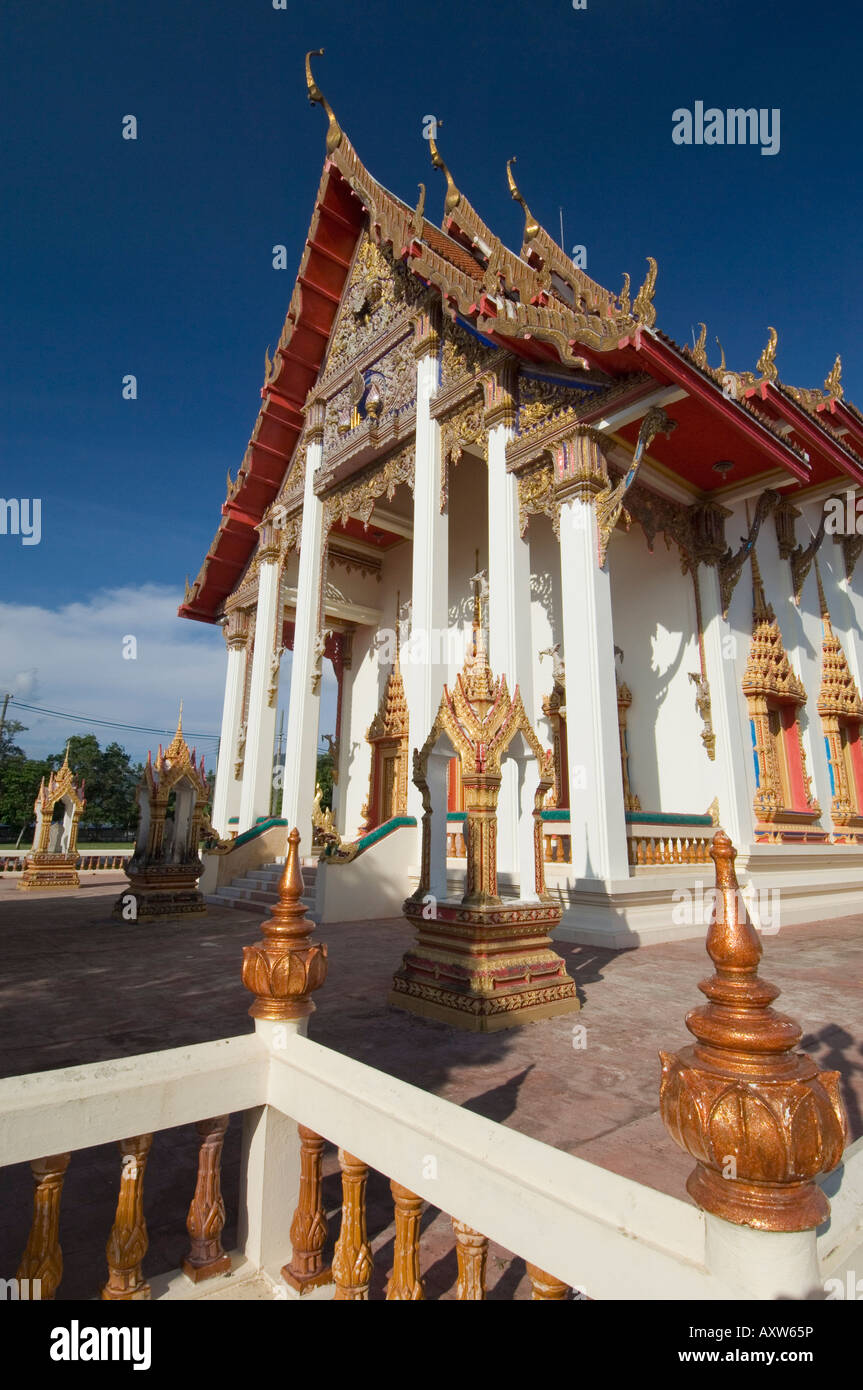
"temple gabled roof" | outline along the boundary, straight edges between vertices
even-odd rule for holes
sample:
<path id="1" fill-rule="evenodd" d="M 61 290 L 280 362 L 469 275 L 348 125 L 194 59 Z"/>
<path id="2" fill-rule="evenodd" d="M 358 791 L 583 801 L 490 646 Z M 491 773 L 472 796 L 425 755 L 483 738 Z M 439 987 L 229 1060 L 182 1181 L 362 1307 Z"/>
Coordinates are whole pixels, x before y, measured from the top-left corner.
<path id="1" fill-rule="evenodd" d="M 306 402 L 321 373 L 358 244 L 365 231 L 439 296 L 449 314 L 535 370 L 599 369 L 608 377 L 641 381 L 637 394 L 645 409 L 660 395 L 673 402 L 677 429 L 661 446 L 659 461 L 699 496 L 781 469 L 791 486 L 806 487 L 836 478 L 842 486 L 863 485 L 863 416 L 844 400 L 837 361 L 822 392 L 788 387 L 777 379 L 775 330 L 753 374 L 707 364 L 705 328 L 695 348 L 682 347 L 656 328 L 655 292 L 658 270 L 652 257 L 641 289 L 631 300 L 627 275 L 618 295 L 606 290 L 576 266 L 533 217 L 507 164 L 510 191 L 525 213 L 521 254 L 513 253 L 487 226 L 455 183 L 433 140 L 429 141 L 432 163 L 447 180 L 442 228 L 425 218 L 425 188 L 415 209 L 379 184 L 364 167 L 312 76 L 308 54 L 305 73 L 310 100 L 323 106 L 328 116 L 325 163 L 291 301 L 273 359 L 267 358 L 259 412 L 236 479 L 229 478 L 219 526 L 195 581 L 187 585 L 180 616 L 216 623 L 255 551 L 258 525 L 281 489 L 304 427 Z M 616 437 L 633 446 L 639 429 L 638 412 L 623 412 Z M 715 465 L 729 458 L 735 462 L 730 480 Z"/>

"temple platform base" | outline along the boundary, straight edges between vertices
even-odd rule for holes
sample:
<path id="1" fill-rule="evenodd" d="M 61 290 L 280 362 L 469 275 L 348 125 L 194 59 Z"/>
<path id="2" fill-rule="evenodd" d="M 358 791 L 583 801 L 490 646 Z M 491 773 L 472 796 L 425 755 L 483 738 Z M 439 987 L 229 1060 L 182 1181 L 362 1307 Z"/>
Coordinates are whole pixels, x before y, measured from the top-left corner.
<path id="1" fill-rule="evenodd" d="M 77 870 L 78 853 L 69 854 L 44 851 L 32 853 L 26 857 L 21 879 L 18 884 L 19 889 L 58 890 L 74 890 L 80 888 L 80 881 Z"/>
<path id="2" fill-rule="evenodd" d="M 559 924 L 561 912 L 557 904 L 511 900 L 468 907 L 459 901 L 436 903 L 433 918 L 423 915 L 423 904 L 409 899 L 404 908 L 405 916 L 417 930 L 417 945 L 405 954 L 401 969 L 394 975 L 390 1005 L 467 1031 L 492 1032 L 580 1009 L 574 981 L 566 972 L 563 960 L 551 949 L 550 931 Z"/>

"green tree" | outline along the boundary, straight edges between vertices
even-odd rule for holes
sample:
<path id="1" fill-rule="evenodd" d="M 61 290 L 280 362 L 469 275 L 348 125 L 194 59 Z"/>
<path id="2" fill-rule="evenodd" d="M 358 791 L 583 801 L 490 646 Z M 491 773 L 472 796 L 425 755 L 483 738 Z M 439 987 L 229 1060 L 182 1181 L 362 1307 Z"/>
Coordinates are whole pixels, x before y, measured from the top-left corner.
<path id="1" fill-rule="evenodd" d="M 14 737 L 18 734 L 26 731 L 27 727 L 19 721 L 6 718 L 0 733 L 0 769 L 10 760 L 21 761 L 25 759 L 25 755 L 22 749 L 14 743 Z"/>
<path id="2" fill-rule="evenodd" d="M 15 839 L 22 829 L 26 831 L 34 822 L 34 805 L 42 777 L 47 777 L 50 770 L 48 762 L 21 758 L 7 760 L 0 768 L 0 822 L 13 830 Z M 25 832 L 23 839 L 29 843 Z"/>
<path id="3" fill-rule="evenodd" d="M 83 778 L 86 803 L 81 827 L 111 826 L 127 832 L 133 829 L 137 820 L 135 792 L 141 773 L 140 766 L 132 764 L 126 751 L 115 741 L 102 750 L 95 735 L 90 734 L 82 736 L 72 736 L 68 742 L 69 764 L 79 782 Z M 55 754 L 51 760 L 52 766 L 59 768 L 66 754 L 65 748 L 61 754 Z"/>

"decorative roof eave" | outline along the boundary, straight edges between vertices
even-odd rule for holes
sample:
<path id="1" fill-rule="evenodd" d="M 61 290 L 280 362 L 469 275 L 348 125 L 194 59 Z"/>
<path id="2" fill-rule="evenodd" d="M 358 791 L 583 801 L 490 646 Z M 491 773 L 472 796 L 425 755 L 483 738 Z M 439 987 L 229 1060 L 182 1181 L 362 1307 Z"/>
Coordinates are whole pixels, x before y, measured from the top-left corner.
<path id="1" fill-rule="evenodd" d="M 754 444 L 801 483 L 810 482 L 810 469 L 800 450 L 778 435 L 767 420 L 744 402 L 725 395 L 712 375 L 698 366 L 666 335 L 653 331 L 641 331 L 632 345 L 636 353 L 655 374 L 664 372 L 686 390 L 687 394 L 702 401 L 723 416 L 727 423 L 742 433 Z"/>
<path id="2" fill-rule="evenodd" d="M 790 424 L 811 450 L 818 450 L 841 473 L 845 474 L 858 486 L 863 485 L 863 459 L 846 445 L 829 430 L 799 401 L 778 381 L 762 380 L 746 392 L 746 397 L 753 397 L 770 405 L 784 422 Z"/>

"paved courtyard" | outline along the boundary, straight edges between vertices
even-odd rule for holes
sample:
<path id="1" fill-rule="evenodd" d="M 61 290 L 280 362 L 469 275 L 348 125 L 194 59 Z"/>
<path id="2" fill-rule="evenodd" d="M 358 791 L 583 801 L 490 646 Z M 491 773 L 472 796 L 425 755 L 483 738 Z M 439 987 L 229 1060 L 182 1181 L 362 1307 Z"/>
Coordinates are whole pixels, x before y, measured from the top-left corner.
<path id="1" fill-rule="evenodd" d="M 561 942 L 558 948 L 578 986 L 582 1012 L 491 1035 L 457 1033 L 448 1026 L 394 1010 L 385 1003 L 391 978 L 412 935 L 402 920 L 327 925 L 316 932 L 329 946 L 329 974 L 308 1031 L 315 1040 L 545 1142 L 688 1201 L 683 1184 L 693 1162 L 668 1139 L 658 1115 L 659 1047 L 675 1048 L 691 1040 L 683 1021 L 688 1010 L 704 1000 L 696 986 L 711 967 L 701 939 L 619 952 Z M 23 894 L 12 877 L 0 877 L 0 922 L 4 966 L 0 1000 L 0 1072 L 3 1076 L 79 1064 L 226 1037 L 250 1030 L 249 997 L 240 980 L 241 947 L 257 938 L 261 914 L 211 908 L 206 916 L 135 926 L 113 922 L 109 909 L 124 879 L 115 874 L 90 874 L 77 894 Z M 840 1070 L 853 1139 L 863 1131 L 863 915 L 783 930 L 764 939 L 763 974 L 783 990 L 777 1007 L 792 1015 L 804 1029 L 803 1045 L 822 1066 Z M 104 1249 L 116 1201 L 119 1159 L 115 1145 L 73 1155 L 64 1190 L 62 1234 L 65 1268 L 60 1298 L 90 1297 L 105 1278 Z M 194 1182 L 197 1138 L 191 1126 L 157 1135 L 147 1172 L 145 1201 L 151 1242 L 144 1271 L 151 1275 L 176 1267 L 186 1250 L 185 1217 Z M 12 1275 L 28 1231 L 31 1183 L 27 1164 L 0 1171 L 0 1277 Z M 453 1297 L 455 1259 L 447 1221 L 428 1210 L 423 1245 L 428 1293 Z M 392 1208 L 384 1179 L 372 1178 L 369 1217 L 376 1259 L 375 1290 L 382 1292 L 392 1255 Z M 522 1262 L 492 1247 L 489 1264 L 489 1297 L 523 1297 L 526 1285 Z M 234 1117 L 226 1140 L 223 1181 L 229 1218 L 225 1244 L 233 1243 L 238 1184 L 240 1117 Z M 336 1155 L 327 1152 L 325 1199 L 332 1214 L 339 1208 Z"/>

